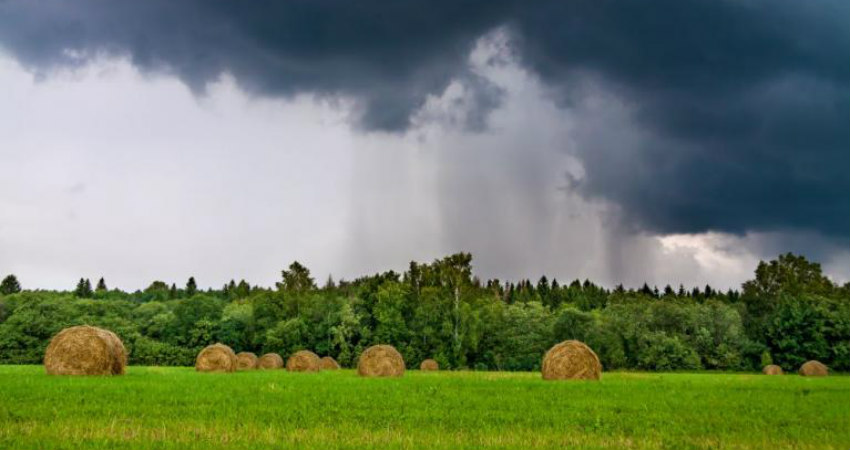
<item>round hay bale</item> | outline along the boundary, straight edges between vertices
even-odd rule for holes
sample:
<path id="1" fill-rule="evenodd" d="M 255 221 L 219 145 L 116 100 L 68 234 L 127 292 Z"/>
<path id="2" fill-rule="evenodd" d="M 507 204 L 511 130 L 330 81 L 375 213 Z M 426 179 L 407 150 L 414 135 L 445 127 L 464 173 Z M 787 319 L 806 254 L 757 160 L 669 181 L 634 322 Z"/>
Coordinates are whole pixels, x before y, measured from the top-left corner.
<path id="1" fill-rule="evenodd" d="M 254 353 L 250 352 L 241 352 L 236 355 L 237 357 L 237 370 L 249 370 L 256 369 L 258 358 Z"/>
<path id="2" fill-rule="evenodd" d="M 295 353 L 288 358 L 286 365 L 287 370 L 293 372 L 316 372 L 320 370 L 320 358 L 314 352 L 307 350 L 302 350 Z"/>
<path id="3" fill-rule="evenodd" d="M 574 340 L 567 340 L 552 347 L 545 355 L 543 359 L 542 370 L 543 380 L 561 380 L 572 379 L 597 380 L 601 377 L 602 366 L 595 352 L 582 342 Z"/>
<path id="4" fill-rule="evenodd" d="M 783 375 L 784 373 L 781 367 L 780 366 L 771 364 L 772 365 L 768 365 L 763 368 L 763 374 L 768 375 Z"/>
<path id="5" fill-rule="evenodd" d="M 256 367 L 259 369 L 279 369 L 283 368 L 283 359 L 279 354 L 275 353 L 266 353 L 258 359 Z"/>
<path id="6" fill-rule="evenodd" d="M 393 347 L 389 345 L 375 345 L 367 349 L 360 355 L 358 363 L 358 375 L 368 377 L 398 377 L 403 375 L 405 367 L 404 361 L 400 353 Z"/>
<path id="7" fill-rule="evenodd" d="M 114 332 L 105 329 L 101 329 L 106 335 L 107 339 L 111 341 L 111 345 L 114 353 L 115 358 L 113 364 L 113 369 L 112 373 L 115 375 L 123 375 L 128 364 L 128 357 L 126 349 L 122 341 Z"/>
<path id="8" fill-rule="evenodd" d="M 420 370 L 425 371 L 438 371 L 439 369 L 439 364 L 433 359 L 427 359 L 423 361 L 422 361 L 420 365 Z"/>
<path id="9" fill-rule="evenodd" d="M 238 359 L 236 355 L 230 347 L 221 343 L 217 343 L 206 347 L 197 355 L 195 366 L 197 371 L 206 372 L 223 372 L 227 373 L 236 371 L 238 364 Z"/>
<path id="10" fill-rule="evenodd" d="M 104 329 L 84 325 L 63 329 L 52 338 L 45 352 L 44 363 L 47 373 L 51 375 L 124 375 L 127 361 L 127 355 L 122 341 L 112 332 Z"/>
<path id="11" fill-rule="evenodd" d="M 803 376 L 807 376 L 818 377 L 827 376 L 829 371 L 827 366 L 820 362 L 815 360 L 810 360 L 812 361 L 808 361 L 801 366 L 799 370 L 799 374 Z"/>
<path id="12" fill-rule="evenodd" d="M 341 368 L 338 362 L 333 358 L 329 356 L 321 357 L 320 364 L 320 370 L 337 370 Z"/>

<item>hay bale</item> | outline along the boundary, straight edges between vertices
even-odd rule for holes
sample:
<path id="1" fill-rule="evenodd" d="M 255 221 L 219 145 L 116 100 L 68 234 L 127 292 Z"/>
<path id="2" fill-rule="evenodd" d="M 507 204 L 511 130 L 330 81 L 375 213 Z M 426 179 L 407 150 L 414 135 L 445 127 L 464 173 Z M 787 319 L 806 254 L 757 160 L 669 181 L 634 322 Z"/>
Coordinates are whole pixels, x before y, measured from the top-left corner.
<path id="1" fill-rule="evenodd" d="M 83 325 L 63 329 L 52 338 L 45 353 L 44 363 L 47 373 L 51 375 L 124 375 L 127 362 L 127 352 L 120 338 L 110 331 L 95 327 Z"/>
<path id="2" fill-rule="evenodd" d="M 543 379 L 548 380 L 582 379 L 587 380 L 597 380 L 601 377 L 602 366 L 597 355 L 586 344 L 575 340 L 567 340 L 552 347 L 545 355 L 543 359 L 542 370 Z"/>
<path id="3" fill-rule="evenodd" d="M 799 370 L 799 374 L 803 376 L 807 376 L 818 377 L 827 376 L 829 371 L 827 366 L 820 362 L 815 360 L 810 360 L 812 361 L 808 361 L 801 366 Z"/>
<path id="4" fill-rule="evenodd" d="M 772 365 L 768 365 L 763 368 L 763 374 L 768 375 L 783 375 L 784 373 L 781 367 L 780 366 L 771 364 Z"/>
<path id="5" fill-rule="evenodd" d="M 125 374 L 125 369 L 128 364 L 128 355 L 125 346 L 121 340 L 114 332 L 105 329 L 101 329 L 106 335 L 107 339 L 111 341 L 111 345 L 115 356 L 112 373 L 116 375 L 121 375 Z"/>
<path id="6" fill-rule="evenodd" d="M 425 371 L 438 371 L 439 369 L 439 364 L 433 359 L 427 359 L 423 361 L 422 361 L 420 365 L 420 370 Z"/>
<path id="7" fill-rule="evenodd" d="M 337 370 L 341 368 L 338 362 L 333 358 L 329 356 L 321 357 L 320 364 L 320 370 Z"/>
<path id="8" fill-rule="evenodd" d="M 389 345 L 375 345 L 365 350 L 360 356 L 358 362 L 358 375 L 368 377 L 398 377 L 403 375 L 405 368 L 404 360 L 399 352 L 393 347 Z"/>
<path id="9" fill-rule="evenodd" d="M 279 354 L 275 353 L 266 353 L 259 358 L 257 362 L 257 369 L 279 369 L 283 368 L 283 359 Z"/>
<path id="10" fill-rule="evenodd" d="M 223 372 L 227 373 L 236 371 L 238 364 L 238 358 L 232 349 L 228 346 L 220 343 L 217 343 L 206 347 L 197 355 L 195 366 L 197 371 L 206 372 Z"/>
<path id="11" fill-rule="evenodd" d="M 237 357 L 237 370 L 249 370 L 256 369 L 258 358 L 254 353 L 250 352 L 241 352 L 236 355 Z"/>
<path id="12" fill-rule="evenodd" d="M 320 370 L 320 358 L 314 353 L 308 350 L 302 350 L 295 353 L 288 358 L 286 365 L 287 370 L 293 372 L 316 372 Z"/>

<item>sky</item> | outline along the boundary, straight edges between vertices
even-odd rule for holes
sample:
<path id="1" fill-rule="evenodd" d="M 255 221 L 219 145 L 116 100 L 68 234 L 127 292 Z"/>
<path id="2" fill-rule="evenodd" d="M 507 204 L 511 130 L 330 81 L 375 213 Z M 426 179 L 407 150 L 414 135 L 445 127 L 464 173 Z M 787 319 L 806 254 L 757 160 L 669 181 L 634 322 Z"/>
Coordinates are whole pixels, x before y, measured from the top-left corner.
<path id="1" fill-rule="evenodd" d="M 588 0 L 268 1 L 0 0 L 0 275 L 15 273 L 25 288 L 71 289 L 80 277 L 105 278 L 108 285 L 134 290 L 160 279 L 180 285 L 193 275 L 201 286 L 217 287 L 235 278 L 270 287 L 293 259 L 307 265 L 318 280 L 355 277 L 387 270 L 403 271 L 411 260 L 425 262 L 459 251 L 472 252 L 475 274 L 484 279 L 590 279 L 607 286 L 673 285 L 739 288 L 760 261 L 791 251 L 822 263 L 825 272 L 839 282 L 850 281 L 850 11 L 847 1 L 725 0 L 592 1 Z"/>

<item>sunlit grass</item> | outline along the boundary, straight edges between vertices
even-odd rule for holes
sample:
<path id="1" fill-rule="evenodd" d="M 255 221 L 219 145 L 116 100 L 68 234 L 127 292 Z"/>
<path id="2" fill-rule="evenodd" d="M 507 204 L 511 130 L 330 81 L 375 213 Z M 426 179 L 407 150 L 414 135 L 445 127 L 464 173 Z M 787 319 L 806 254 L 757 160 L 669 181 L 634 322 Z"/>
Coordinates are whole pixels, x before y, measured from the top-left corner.
<path id="1" fill-rule="evenodd" d="M 401 379 L 362 379 L 352 371 L 301 374 L 282 371 L 200 374 L 189 368 L 130 367 L 125 377 L 48 377 L 39 366 L 0 366 L 0 449 L 129 448 L 354 448 L 565 448 L 602 449 L 689 448 L 768 449 L 850 449 L 850 378 L 842 375 L 813 380 L 792 375 L 777 377 L 731 374 L 606 373 L 601 382 L 545 382 L 535 373 L 444 372 L 432 373 L 409 371 Z"/>

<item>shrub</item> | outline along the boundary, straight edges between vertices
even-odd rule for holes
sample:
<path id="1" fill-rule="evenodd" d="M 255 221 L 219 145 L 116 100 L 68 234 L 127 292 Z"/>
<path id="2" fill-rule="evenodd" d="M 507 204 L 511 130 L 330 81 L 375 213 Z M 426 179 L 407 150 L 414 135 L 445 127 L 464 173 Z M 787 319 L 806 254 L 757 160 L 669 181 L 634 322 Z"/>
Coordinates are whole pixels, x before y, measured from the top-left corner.
<path id="1" fill-rule="evenodd" d="M 643 337 L 641 341 L 641 347 L 638 353 L 638 368 L 646 370 L 668 371 L 673 370 L 695 370 L 701 368 L 700 359 L 695 350 L 683 342 L 676 336 L 671 337 L 662 332 L 654 332 Z"/>
<path id="2" fill-rule="evenodd" d="M 173 345 L 168 343 L 161 342 L 141 335 L 134 342 L 133 349 L 130 355 L 130 361 L 132 365 L 169 366 L 192 366 L 196 350 Z"/>

